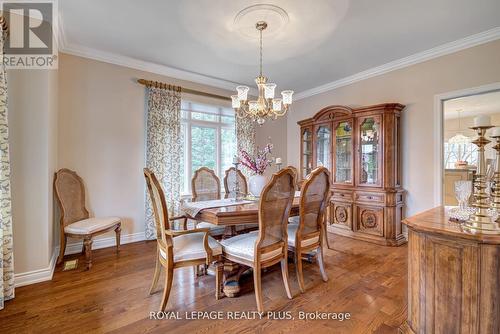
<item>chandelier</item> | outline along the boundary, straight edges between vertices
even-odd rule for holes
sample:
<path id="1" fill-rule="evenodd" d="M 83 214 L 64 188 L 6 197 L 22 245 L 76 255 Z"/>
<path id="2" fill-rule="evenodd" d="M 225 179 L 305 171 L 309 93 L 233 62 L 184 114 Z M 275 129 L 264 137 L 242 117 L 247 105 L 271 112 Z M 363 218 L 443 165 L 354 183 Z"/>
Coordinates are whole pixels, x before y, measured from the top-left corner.
<path id="1" fill-rule="evenodd" d="M 462 110 L 460 108 L 458 111 L 457 109 L 458 115 L 458 129 L 457 134 L 452 137 L 448 139 L 448 143 L 451 144 L 457 144 L 461 145 L 470 143 L 472 141 L 470 137 L 468 137 L 464 136 L 461 132 L 461 114 Z"/>
<path id="2" fill-rule="evenodd" d="M 281 98 L 275 98 L 275 93 L 276 83 L 267 83 L 268 79 L 262 74 L 262 33 L 267 27 L 267 23 L 263 21 L 256 22 L 256 28 L 260 34 L 260 75 L 255 79 L 258 89 L 258 96 L 257 100 L 252 100 L 248 101 L 248 97 L 249 87 L 245 86 L 236 86 L 237 95 L 231 95 L 232 105 L 238 118 L 250 117 L 260 125 L 264 124 L 267 119 L 276 119 L 286 114 L 292 102 L 292 96 L 294 92 L 291 90 L 285 90 L 281 92 Z"/>

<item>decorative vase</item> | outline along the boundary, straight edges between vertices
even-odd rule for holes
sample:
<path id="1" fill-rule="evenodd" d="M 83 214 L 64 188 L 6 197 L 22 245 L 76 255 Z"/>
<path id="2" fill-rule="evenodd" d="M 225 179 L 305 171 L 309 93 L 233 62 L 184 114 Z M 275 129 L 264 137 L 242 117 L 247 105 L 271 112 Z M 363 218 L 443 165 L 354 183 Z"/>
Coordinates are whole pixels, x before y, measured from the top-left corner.
<path id="1" fill-rule="evenodd" d="M 251 194 L 256 197 L 260 197 L 260 195 L 267 182 L 267 178 L 265 176 L 261 175 L 254 175 L 249 178 L 249 189 Z"/>

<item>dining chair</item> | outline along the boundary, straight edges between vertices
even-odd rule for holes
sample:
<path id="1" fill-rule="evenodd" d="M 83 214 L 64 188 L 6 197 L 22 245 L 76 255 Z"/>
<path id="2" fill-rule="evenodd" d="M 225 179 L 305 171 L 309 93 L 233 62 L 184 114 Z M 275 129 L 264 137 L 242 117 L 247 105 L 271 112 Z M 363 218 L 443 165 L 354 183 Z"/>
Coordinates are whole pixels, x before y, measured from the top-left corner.
<path id="1" fill-rule="evenodd" d="M 259 223 L 259 230 L 252 232 L 235 236 L 221 241 L 224 257 L 229 260 L 253 268 L 254 287 L 258 312 L 264 312 L 261 283 L 261 269 L 269 267 L 279 262 L 281 263 L 282 278 L 288 298 L 292 299 L 288 276 L 287 250 L 287 222 L 294 197 L 294 177 L 291 169 L 287 168 L 273 174 L 271 181 L 264 188 L 261 194 L 258 211 Z"/>
<path id="2" fill-rule="evenodd" d="M 63 260 L 67 241 L 67 237 L 83 239 L 83 249 L 85 254 L 87 270 L 92 267 L 92 238 L 97 235 L 105 233 L 114 229 L 116 237 L 116 246 L 118 251 L 120 246 L 121 220 L 119 217 L 113 217 L 91 218 L 88 210 L 85 205 L 85 191 L 82 178 L 74 171 L 64 168 L 56 172 L 54 178 L 54 191 L 60 211 L 60 249 L 57 264 L 60 264 Z"/>
<path id="3" fill-rule="evenodd" d="M 192 201 L 200 201 L 217 200 L 221 198 L 221 186 L 220 181 L 214 171 L 206 167 L 201 167 L 195 171 L 191 181 L 192 189 Z M 225 227 L 206 222 L 196 222 L 195 226 L 199 228 L 206 228 L 210 229 L 210 234 L 215 237 L 222 237 L 225 232 Z"/>
<path id="4" fill-rule="evenodd" d="M 171 226 L 166 202 L 163 190 L 154 173 L 145 167 L 144 174 L 150 199 L 152 204 L 156 229 L 157 243 L 156 261 L 155 270 L 151 287 L 149 293 L 153 294 L 159 279 L 161 268 L 165 268 L 166 273 L 163 294 L 160 307 L 160 311 L 164 310 L 168 302 L 173 280 L 173 271 L 178 268 L 202 265 L 208 265 L 215 261 L 216 273 L 216 288 L 215 293 L 216 299 L 221 299 L 223 266 L 221 254 L 222 254 L 222 248 L 218 241 L 209 235 L 209 228 L 198 228 L 186 230 L 174 230 Z"/>
<path id="5" fill-rule="evenodd" d="M 295 189 L 296 191 L 300 191 L 300 187 L 298 182 L 299 176 L 297 168 L 296 168 L 293 166 L 290 165 L 285 168 L 289 168 L 293 171 L 294 175 L 294 179 Z M 299 216 L 290 216 L 288 222 L 294 224 L 298 223 L 299 219 Z"/>
<path id="6" fill-rule="evenodd" d="M 325 269 L 323 256 L 322 239 L 324 231 L 323 227 L 325 210 L 329 199 L 330 185 L 330 175 L 328 170 L 323 167 L 318 167 L 311 172 L 306 179 L 302 187 L 299 210 L 299 220 L 298 224 L 289 224 L 287 233 L 288 237 L 288 249 L 294 253 L 294 258 L 299 286 L 301 292 L 305 291 L 302 266 L 302 255 L 315 250 L 317 255 L 317 260 L 323 281 L 327 282 L 328 278 Z"/>

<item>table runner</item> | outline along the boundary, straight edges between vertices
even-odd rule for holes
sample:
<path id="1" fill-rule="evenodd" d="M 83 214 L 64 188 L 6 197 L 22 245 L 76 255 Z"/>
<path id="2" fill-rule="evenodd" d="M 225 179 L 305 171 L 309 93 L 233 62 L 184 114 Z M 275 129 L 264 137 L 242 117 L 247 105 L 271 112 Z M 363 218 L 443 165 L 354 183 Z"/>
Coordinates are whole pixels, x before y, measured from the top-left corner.
<path id="1" fill-rule="evenodd" d="M 213 200 L 194 202 L 185 202 L 181 204 L 181 209 L 184 213 L 190 217 L 195 217 L 200 211 L 204 209 L 231 206 L 239 205 L 244 204 L 253 203 L 256 201 L 246 200 L 240 200 L 236 202 L 232 199 L 222 199 L 218 200 Z"/>

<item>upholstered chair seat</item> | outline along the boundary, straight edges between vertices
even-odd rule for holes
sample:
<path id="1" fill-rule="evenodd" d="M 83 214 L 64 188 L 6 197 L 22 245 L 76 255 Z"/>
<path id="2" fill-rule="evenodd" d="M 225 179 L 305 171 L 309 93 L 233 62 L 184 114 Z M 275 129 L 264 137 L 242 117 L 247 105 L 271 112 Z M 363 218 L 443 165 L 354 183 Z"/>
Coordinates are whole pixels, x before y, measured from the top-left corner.
<path id="1" fill-rule="evenodd" d="M 218 225 L 206 222 L 200 222 L 196 224 L 197 228 L 208 228 L 210 231 L 210 235 L 215 236 L 221 236 L 224 234 L 225 230 L 225 226 Z"/>
<path id="2" fill-rule="evenodd" d="M 296 234 L 298 227 L 298 223 L 296 224 L 289 224 L 287 228 L 288 228 L 288 245 L 294 247 L 295 247 L 296 239 Z M 319 240 L 319 236 L 315 236 L 310 238 L 302 240 L 301 243 L 301 247 L 307 247 L 314 244 L 317 244 Z"/>
<path id="3" fill-rule="evenodd" d="M 64 227 L 64 232 L 72 234 L 91 234 L 98 231 L 109 228 L 116 225 L 116 224 L 121 222 L 119 217 L 106 217 L 104 218 L 91 218 L 82 220 L 68 225 Z"/>
<path id="4" fill-rule="evenodd" d="M 288 223 L 291 224 L 299 224 L 300 220 L 300 217 L 298 216 L 291 216 L 290 218 L 289 216 Z"/>
<path id="5" fill-rule="evenodd" d="M 232 256 L 238 257 L 250 261 L 254 261 L 255 249 L 255 243 L 258 236 L 258 231 L 255 231 L 235 236 L 231 238 L 227 239 L 221 241 L 225 254 Z M 282 249 L 275 249 L 275 250 L 262 254 L 261 260 L 264 261 L 271 259 L 282 254 Z"/>
<path id="6" fill-rule="evenodd" d="M 194 233 L 183 235 L 176 236 L 173 240 L 173 246 L 174 262 L 185 261 L 190 260 L 205 259 L 207 255 L 203 243 L 205 233 L 200 232 L 198 233 Z M 208 238 L 208 244 L 212 252 L 212 256 L 218 256 L 222 254 L 222 247 L 219 242 L 210 236 Z M 160 255 L 166 260 L 166 253 L 160 248 Z"/>

